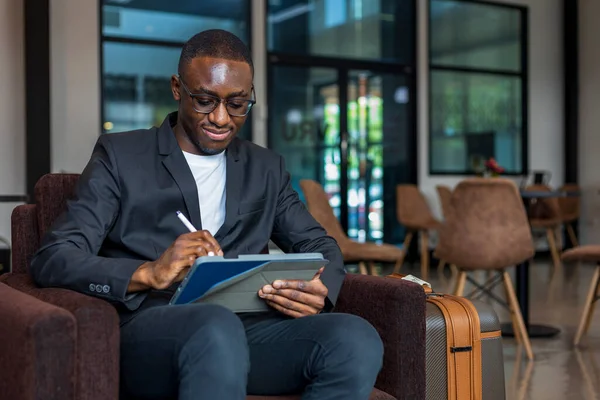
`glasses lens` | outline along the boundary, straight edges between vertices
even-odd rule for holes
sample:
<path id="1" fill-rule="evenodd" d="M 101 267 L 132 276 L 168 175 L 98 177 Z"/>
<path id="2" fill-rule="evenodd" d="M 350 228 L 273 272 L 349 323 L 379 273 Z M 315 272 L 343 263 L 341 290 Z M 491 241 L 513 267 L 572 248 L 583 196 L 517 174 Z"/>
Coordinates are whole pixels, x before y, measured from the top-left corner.
<path id="1" fill-rule="evenodd" d="M 227 102 L 227 110 L 230 115 L 235 116 L 243 116 L 247 115 L 252 107 L 253 103 L 247 100 L 232 100 Z"/>
<path id="2" fill-rule="evenodd" d="M 198 112 L 205 113 L 210 113 L 215 109 L 218 104 L 218 100 L 208 97 L 193 97 L 194 103 L 194 107 Z"/>

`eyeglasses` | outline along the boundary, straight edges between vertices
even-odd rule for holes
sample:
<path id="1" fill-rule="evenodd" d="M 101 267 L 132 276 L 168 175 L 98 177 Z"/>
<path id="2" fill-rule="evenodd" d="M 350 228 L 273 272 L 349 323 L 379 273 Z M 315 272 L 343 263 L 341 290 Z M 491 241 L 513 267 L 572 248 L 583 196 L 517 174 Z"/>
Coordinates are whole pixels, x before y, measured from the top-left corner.
<path id="1" fill-rule="evenodd" d="M 256 102 L 255 100 L 234 98 L 230 99 L 222 99 L 216 96 L 205 94 L 192 94 L 182 80 L 180 76 L 178 76 L 179 81 L 184 89 L 192 100 L 192 105 L 195 111 L 199 113 L 208 114 L 212 113 L 220 104 L 224 102 L 229 115 L 233 116 L 242 117 L 248 115 L 252 107 Z M 252 97 L 255 97 L 254 88 L 252 88 Z"/>

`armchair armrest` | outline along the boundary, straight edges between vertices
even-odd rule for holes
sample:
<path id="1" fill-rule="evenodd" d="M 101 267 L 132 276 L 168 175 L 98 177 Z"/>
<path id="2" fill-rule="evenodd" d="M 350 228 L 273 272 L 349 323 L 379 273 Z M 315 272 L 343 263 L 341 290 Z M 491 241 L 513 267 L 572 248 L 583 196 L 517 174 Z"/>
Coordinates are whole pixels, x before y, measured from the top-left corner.
<path id="1" fill-rule="evenodd" d="M 68 311 L 43 302 L 4 284 L 0 283 L 0 353 L 0 370 L 3 376 L 0 380 L 0 398 L 18 400 L 40 400 L 44 399 L 61 400 L 75 399 L 76 327 L 75 319 Z"/>
<path id="2" fill-rule="evenodd" d="M 426 384 L 425 378 L 426 338 L 425 319 L 426 299 L 424 291 L 419 285 L 402 280 L 351 274 L 347 274 L 334 311 L 353 314 L 361 317 L 370 322 L 379 333 L 384 344 L 384 357 L 383 366 L 375 386 L 398 399 L 424 399 Z"/>
<path id="3" fill-rule="evenodd" d="M 42 301 L 68 310 L 76 319 L 78 343 L 77 350 L 77 398 L 94 399 L 119 399 L 119 356 L 120 340 L 119 321 L 117 313 L 114 307 L 106 301 L 65 289 L 55 288 L 38 288 L 27 274 L 8 274 L 2 277 L 2 281 L 13 288 L 30 295 Z"/>

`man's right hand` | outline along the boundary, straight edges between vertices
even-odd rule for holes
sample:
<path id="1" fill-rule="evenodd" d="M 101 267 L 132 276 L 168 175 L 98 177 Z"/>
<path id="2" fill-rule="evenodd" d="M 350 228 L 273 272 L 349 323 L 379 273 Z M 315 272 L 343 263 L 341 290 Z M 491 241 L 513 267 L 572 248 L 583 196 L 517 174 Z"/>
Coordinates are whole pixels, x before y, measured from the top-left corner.
<path id="1" fill-rule="evenodd" d="M 196 259 L 201 256 L 206 256 L 210 254 L 222 256 L 223 253 L 218 243 L 212 235 L 207 230 L 183 234 L 155 261 L 142 264 L 134 274 L 129 285 L 128 292 L 144 290 L 150 288 L 161 290 L 167 288 L 173 284 L 182 280 Z"/>

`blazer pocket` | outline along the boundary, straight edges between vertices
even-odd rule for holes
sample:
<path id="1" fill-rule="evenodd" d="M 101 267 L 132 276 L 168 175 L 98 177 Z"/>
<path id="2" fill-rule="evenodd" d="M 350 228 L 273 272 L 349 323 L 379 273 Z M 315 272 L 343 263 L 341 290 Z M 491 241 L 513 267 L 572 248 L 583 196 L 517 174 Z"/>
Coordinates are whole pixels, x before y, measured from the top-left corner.
<path id="1" fill-rule="evenodd" d="M 260 199 L 262 200 L 248 202 L 244 202 L 240 203 L 239 208 L 239 214 L 241 215 L 263 210 L 265 206 L 266 199 Z"/>

